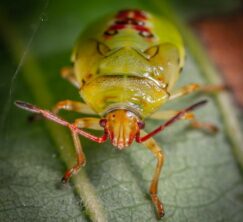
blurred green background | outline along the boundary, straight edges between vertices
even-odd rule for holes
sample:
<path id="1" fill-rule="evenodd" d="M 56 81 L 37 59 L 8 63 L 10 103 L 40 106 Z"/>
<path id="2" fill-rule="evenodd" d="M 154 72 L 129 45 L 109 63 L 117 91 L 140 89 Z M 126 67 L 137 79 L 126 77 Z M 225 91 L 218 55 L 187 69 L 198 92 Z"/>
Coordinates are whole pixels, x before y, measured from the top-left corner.
<path id="1" fill-rule="evenodd" d="M 212 1 L 187 0 L 183 1 L 176 0 L 170 1 L 123 0 L 55 1 L 37 0 L 7 1 L 1 0 L 0 11 L 0 28 L 1 32 L 0 53 L 1 80 L 0 85 L 1 115 L 0 130 L 0 221 L 141 221 L 157 221 L 153 207 L 147 194 L 148 188 L 155 165 L 155 158 L 141 145 L 134 144 L 129 150 L 118 152 L 108 143 L 101 145 L 82 139 L 88 165 L 66 186 L 61 186 L 60 180 L 66 168 L 70 166 L 76 161 L 68 130 L 46 121 L 31 123 L 27 121 L 28 113 L 18 109 L 13 104 L 14 100 L 21 99 L 49 109 L 58 101 L 66 99 L 80 100 L 77 90 L 59 76 L 59 69 L 70 64 L 69 58 L 74 42 L 81 31 L 91 22 L 105 14 L 126 8 L 141 8 L 166 17 L 177 25 L 185 40 L 187 53 L 186 65 L 178 87 L 190 82 L 209 83 L 217 82 L 218 77 L 213 76 L 218 72 L 209 68 L 212 64 L 206 60 L 204 54 L 186 24 L 198 18 L 213 15 L 222 15 L 232 13 L 241 7 L 241 1 L 236 0 Z M 235 116 L 234 110 L 224 110 L 222 103 L 228 104 L 228 100 L 202 95 L 191 95 L 165 107 L 182 108 L 201 98 L 206 98 L 210 101 L 207 107 L 195 112 L 201 120 L 215 123 L 221 131 L 215 136 L 187 128 L 187 123 L 181 122 L 154 138 L 164 147 L 166 160 L 160 180 L 159 195 L 164 202 L 166 214 L 162 221 L 174 221 L 241 222 L 243 217 L 243 180 L 239 162 L 242 163 L 239 142 L 240 129 L 234 124 Z M 158 125 L 157 121 L 148 121 L 145 126 L 149 131 Z M 70 120 L 79 115 L 63 113 L 60 114 Z"/>

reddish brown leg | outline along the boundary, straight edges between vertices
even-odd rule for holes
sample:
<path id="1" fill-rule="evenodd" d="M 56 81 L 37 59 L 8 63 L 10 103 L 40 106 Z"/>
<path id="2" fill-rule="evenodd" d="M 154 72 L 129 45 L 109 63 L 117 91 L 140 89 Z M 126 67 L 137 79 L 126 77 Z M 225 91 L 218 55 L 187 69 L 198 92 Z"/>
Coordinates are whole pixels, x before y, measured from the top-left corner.
<path id="1" fill-rule="evenodd" d="M 170 100 L 172 100 L 180 97 L 197 91 L 206 93 L 210 93 L 219 92 L 225 89 L 226 87 L 223 85 L 202 85 L 194 83 L 191 83 L 179 89 L 172 93 L 169 99 Z"/>
<path id="2" fill-rule="evenodd" d="M 62 100 L 64 101 L 60 101 L 53 107 L 52 112 L 56 114 L 61 110 L 64 110 L 77 112 L 85 114 L 95 114 L 94 112 L 87 104 L 76 101 L 68 100 Z"/>
<path id="3" fill-rule="evenodd" d="M 80 167 L 84 166 L 86 162 L 84 153 L 83 152 L 81 143 L 79 137 L 77 133 L 71 130 L 73 140 L 77 156 L 77 163 L 70 169 L 66 171 L 63 178 L 62 177 L 62 182 L 65 183 L 69 180 L 72 175 L 77 173 L 80 168 Z M 73 125 L 79 128 L 86 128 L 99 130 L 104 129 L 99 126 L 99 119 L 97 118 L 87 117 L 89 118 L 84 118 L 76 119 Z"/>
<path id="4" fill-rule="evenodd" d="M 69 180 L 72 175 L 77 173 L 80 168 L 81 167 L 85 165 L 86 161 L 85 156 L 82 149 L 82 144 L 81 146 L 80 140 L 77 133 L 76 133 L 72 131 L 72 136 L 74 143 L 75 148 L 77 156 L 77 163 L 70 169 L 66 171 L 62 179 L 62 182 L 65 183 Z"/>
<path id="5" fill-rule="evenodd" d="M 209 133 L 217 133 L 218 131 L 218 127 L 213 124 L 209 123 L 200 122 L 195 119 L 194 118 L 191 122 L 191 125 L 193 128 L 202 129 L 206 132 Z"/>
<path id="6" fill-rule="evenodd" d="M 154 154 L 157 159 L 157 163 L 154 175 L 149 189 L 150 195 L 157 212 L 158 218 L 160 218 L 164 216 L 164 208 L 162 203 L 159 199 L 158 194 L 157 196 L 158 190 L 158 184 L 162 166 L 163 166 L 164 158 L 164 156 L 160 148 L 152 137 L 146 141 L 144 143 L 145 146 Z"/>
<path id="7" fill-rule="evenodd" d="M 90 117 L 86 117 L 84 118 L 80 118 L 75 120 L 74 125 L 81 129 L 84 128 L 92 129 L 97 130 L 101 130 L 105 129 L 101 127 L 99 123 L 100 121 L 100 119 L 98 118 Z"/>

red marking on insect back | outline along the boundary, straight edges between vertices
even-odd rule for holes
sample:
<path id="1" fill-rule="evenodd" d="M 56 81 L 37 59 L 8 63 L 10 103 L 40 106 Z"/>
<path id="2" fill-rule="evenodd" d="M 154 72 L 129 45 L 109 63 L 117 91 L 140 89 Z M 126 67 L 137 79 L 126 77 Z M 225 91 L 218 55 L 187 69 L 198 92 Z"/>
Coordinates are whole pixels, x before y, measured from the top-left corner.
<path id="1" fill-rule="evenodd" d="M 133 28 L 134 29 L 138 31 L 141 31 L 150 32 L 149 28 L 142 26 L 138 25 L 134 25 Z"/>
<path id="2" fill-rule="evenodd" d="M 137 20 L 133 18 L 126 18 L 117 20 L 116 21 L 115 23 L 117 24 L 128 25 L 137 25 L 144 26 L 145 24 L 145 22 L 141 20 Z"/>
<path id="3" fill-rule="evenodd" d="M 144 38 L 149 39 L 150 39 L 154 36 L 148 27 L 146 27 L 146 22 L 147 18 L 146 14 L 142 11 L 138 10 L 123 10 L 119 12 L 118 13 L 115 18 L 117 18 L 116 19 L 112 25 L 104 32 L 105 37 L 108 38 L 115 35 L 119 33 L 118 31 L 123 29 L 130 28 L 138 32 L 138 34 Z"/>
<path id="4" fill-rule="evenodd" d="M 120 19 L 128 17 L 128 15 L 130 11 L 131 10 L 122 10 L 118 12 L 116 16 L 116 18 L 119 18 Z"/>
<path id="5" fill-rule="evenodd" d="M 133 18 L 137 19 L 146 20 L 147 18 L 147 17 L 143 11 L 139 10 L 123 10 L 119 12 L 118 13 L 116 16 L 116 18 L 120 19 L 129 18 Z"/>
<path id="6" fill-rule="evenodd" d="M 145 20 L 147 19 L 147 17 L 144 12 L 139 10 L 135 10 L 134 12 L 134 16 L 136 19 L 140 19 Z"/>
<path id="7" fill-rule="evenodd" d="M 116 25 L 112 25 L 109 29 L 110 30 L 120 30 L 125 28 L 125 25 L 119 24 L 114 24 Z"/>

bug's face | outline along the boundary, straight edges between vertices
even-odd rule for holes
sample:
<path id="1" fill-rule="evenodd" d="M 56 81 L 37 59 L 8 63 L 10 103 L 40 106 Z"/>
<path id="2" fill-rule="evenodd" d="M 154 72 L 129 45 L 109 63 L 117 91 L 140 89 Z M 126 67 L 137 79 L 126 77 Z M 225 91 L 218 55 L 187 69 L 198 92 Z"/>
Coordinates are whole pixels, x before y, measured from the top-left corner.
<path id="1" fill-rule="evenodd" d="M 119 149 L 123 149 L 129 146 L 134 140 L 137 134 L 138 134 L 142 124 L 138 117 L 133 113 L 127 110 L 116 110 L 107 114 L 105 118 L 101 120 L 101 124 L 104 128 L 108 135 L 113 145 Z"/>

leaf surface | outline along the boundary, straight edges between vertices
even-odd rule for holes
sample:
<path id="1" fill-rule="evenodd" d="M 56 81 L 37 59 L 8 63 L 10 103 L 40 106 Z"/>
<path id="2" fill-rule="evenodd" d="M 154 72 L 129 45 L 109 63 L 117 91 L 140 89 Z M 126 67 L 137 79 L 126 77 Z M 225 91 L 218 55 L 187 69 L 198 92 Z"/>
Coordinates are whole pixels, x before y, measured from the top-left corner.
<path id="1" fill-rule="evenodd" d="M 67 99 L 79 100 L 78 92 L 68 83 L 61 79 L 59 72 L 61 67 L 69 65 L 70 52 L 74 42 L 79 33 L 89 23 L 105 13 L 115 11 L 121 8 L 133 8 L 140 7 L 156 11 L 156 6 L 139 1 L 124 1 L 118 3 L 110 0 L 100 1 L 93 0 L 83 3 L 79 1 L 72 1 L 68 3 L 63 1 L 55 2 L 39 3 L 29 12 L 26 20 L 22 19 L 25 12 L 20 5 L 15 6 L 19 11 L 19 15 L 13 15 L 12 22 L 6 21 L 7 27 L 1 53 L 1 66 L 4 73 L 0 87 L 1 91 L 1 103 L 5 105 L 1 111 L 1 142 L 0 165 L 1 174 L 0 195 L 0 221 L 110 221 L 114 222 L 123 221 L 157 221 L 154 210 L 148 195 L 148 189 L 154 170 L 156 162 L 154 157 L 143 145 L 133 144 L 131 148 L 122 152 L 116 150 L 108 143 L 99 145 L 82 138 L 83 145 L 87 160 L 87 166 L 66 186 L 62 186 L 59 181 L 67 167 L 75 163 L 75 157 L 71 139 L 68 130 L 46 121 L 30 123 L 26 120 L 29 114 L 20 110 L 13 106 L 13 100 L 20 99 L 34 103 L 42 107 L 50 109 L 56 101 Z M 231 145 L 226 133 L 219 108 L 212 96 L 204 95 L 192 95 L 167 105 L 163 109 L 178 109 L 183 108 L 205 97 L 209 101 L 208 105 L 196 111 L 196 115 L 201 121 L 214 123 L 221 129 L 217 135 L 209 135 L 197 130 L 193 130 L 188 127 L 188 123 L 182 121 L 177 123 L 155 137 L 156 141 L 162 146 L 165 154 L 165 164 L 160 178 L 159 195 L 165 206 L 166 214 L 162 221 L 172 222 L 195 221 L 203 222 L 228 221 L 236 222 L 241 220 L 243 216 L 243 182 L 242 177 L 231 150 Z M 188 50 L 186 64 L 177 87 L 193 82 L 208 84 L 193 56 Z M 154 129 L 160 122 L 147 120 L 146 125 L 147 131 Z M 16 70 L 16 64 L 23 59 L 20 69 L 11 85 L 12 75 Z M 69 120 L 79 116 L 62 112 L 62 115 Z M 10 38 L 12 33 L 20 33 L 18 39 L 16 34 Z M 33 36 L 33 26 L 38 26 Z M 33 38 L 29 47 L 25 47 L 29 42 Z"/>

